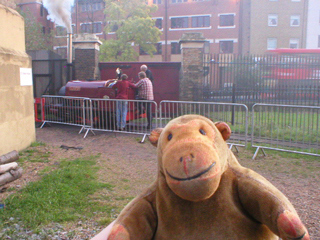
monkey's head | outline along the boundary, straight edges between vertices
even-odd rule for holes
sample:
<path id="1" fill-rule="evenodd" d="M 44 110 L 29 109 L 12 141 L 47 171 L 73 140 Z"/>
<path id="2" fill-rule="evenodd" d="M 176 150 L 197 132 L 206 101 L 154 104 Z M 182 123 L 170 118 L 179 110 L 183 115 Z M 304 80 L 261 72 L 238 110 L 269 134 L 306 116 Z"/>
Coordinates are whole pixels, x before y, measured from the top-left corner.
<path id="1" fill-rule="evenodd" d="M 152 131 L 149 139 L 152 144 L 157 147 L 158 160 L 160 177 L 164 177 L 170 189 L 181 198 L 190 201 L 202 201 L 212 196 L 218 188 L 222 174 L 225 170 L 227 166 L 227 159 L 229 150 L 225 141 L 231 136 L 231 129 L 226 123 L 222 122 L 213 123 L 210 119 L 199 115 L 185 115 L 170 121 L 165 128 L 158 128 Z"/>

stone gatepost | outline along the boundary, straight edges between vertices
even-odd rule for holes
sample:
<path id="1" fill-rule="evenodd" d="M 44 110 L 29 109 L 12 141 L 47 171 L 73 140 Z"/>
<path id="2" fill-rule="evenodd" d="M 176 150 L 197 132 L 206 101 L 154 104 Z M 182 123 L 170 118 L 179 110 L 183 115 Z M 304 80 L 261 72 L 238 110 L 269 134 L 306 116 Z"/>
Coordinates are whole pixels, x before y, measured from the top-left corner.
<path id="1" fill-rule="evenodd" d="M 96 35 L 92 34 L 80 34 L 76 35 L 73 41 L 74 51 L 75 56 L 74 57 L 75 79 L 80 80 L 96 79 L 100 79 L 100 74 L 98 66 L 99 60 L 99 56 L 100 46 L 102 43 Z"/>
<path id="2" fill-rule="evenodd" d="M 180 79 L 180 88 L 179 99 L 185 101 L 197 101 L 202 99 L 203 91 L 202 84 L 204 76 L 203 62 L 205 38 L 204 38 L 202 33 L 185 33 L 180 40 L 181 46 L 182 61 L 182 65 L 181 69 L 182 71 Z"/>

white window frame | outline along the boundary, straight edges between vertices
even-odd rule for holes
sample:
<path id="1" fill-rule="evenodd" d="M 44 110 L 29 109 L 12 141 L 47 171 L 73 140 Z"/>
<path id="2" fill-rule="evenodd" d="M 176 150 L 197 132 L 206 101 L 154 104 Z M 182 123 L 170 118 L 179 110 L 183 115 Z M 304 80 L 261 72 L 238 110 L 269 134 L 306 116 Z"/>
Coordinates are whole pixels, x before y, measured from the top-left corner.
<path id="1" fill-rule="evenodd" d="M 212 15 L 213 14 L 200 14 L 198 15 L 187 15 L 175 16 L 171 16 L 169 17 L 169 21 L 171 21 L 171 18 L 178 18 L 187 17 L 188 19 L 188 23 L 190 23 L 189 25 L 191 25 L 190 21 L 190 20 L 192 17 L 205 16 L 209 16 L 211 19 Z M 204 27 L 194 28 L 190 27 L 186 28 L 171 28 L 170 26 L 169 31 L 177 31 L 186 30 L 203 29 L 212 29 L 212 26 L 211 25 L 208 27 Z M 211 24 L 211 20 L 210 23 Z"/>
<path id="2" fill-rule="evenodd" d="M 279 26 L 278 25 L 278 14 L 268 14 L 268 26 L 273 27 Z M 275 25 L 271 24 L 271 20 L 274 19 L 276 20 L 276 24 Z"/>
<path id="3" fill-rule="evenodd" d="M 83 32 L 81 30 L 83 29 L 81 29 L 82 25 L 91 25 L 93 23 L 89 22 L 90 23 L 85 22 L 84 23 L 80 23 L 80 30 L 81 34 Z"/>
<path id="4" fill-rule="evenodd" d="M 101 21 L 96 21 L 98 22 L 93 22 L 93 24 L 97 23 L 101 23 L 101 29 L 102 31 L 98 33 L 92 33 L 98 35 L 102 35 L 103 33 L 103 27 L 104 29 L 103 22 Z"/>
<path id="5" fill-rule="evenodd" d="M 163 22 L 163 17 L 154 17 L 152 18 L 153 20 L 162 19 L 162 28 L 158 30 L 163 31 L 163 26 L 164 20 Z"/>
<path id="6" fill-rule="evenodd" d="M 289 48 L 292 48 L 290 47 L 292 43 L 293 44 L 296 44 L 297 47 L 293 49 L 295 49 L 299 48 L 300 42 L 301 41 L 297 38 L 291 38 L 289 41 Z"/>
<path id="7" fill-rule="evenodd" d="M 278 48 L 277 47 L 277 38 L 267 38 L 267 50 L 270 50 Z M 273 40 L 274 41 L 275 39 L 275 47 L 270 47 L 270 41 Z"/>
<path id="8" fill-rule="evenodd" d="M 233 15 L 234 17 L 234 25 L 232 26 L 222 26 L 218 25 L 218 29 L 222 29 L 235 28 L 236 27 L 235 23 L 235 19 L 236 13 L 220 13 L 222 14 L 218 14 L 219 22 L 220 25 L 220 16 L 225 15 Z"/>
<path id="9" fill-rule="evenodd" d="M 290 18 L 290 26 L 293 27 L 299 27 L 300 25 L 300 15 L 291 15 Z M 293 25 L 293 21 L 296 21 L 294 20 L 298 20 L 298 25 Z"/>
<path id="10" fill-rule="evenodd" d="M 209 15 L 205 15 L 205 14 L 203 15 L 196 15 L 190 16 L 191 23 L 190 24 L 192 29 L 207 29 L 211 28 L 211 20 L 210 22 L 211 18 L 211 15 L 207 14 Z M 192 27 L 192 18 L 194 17 L 209 17 L 209 26 L 207 27 Z"/>

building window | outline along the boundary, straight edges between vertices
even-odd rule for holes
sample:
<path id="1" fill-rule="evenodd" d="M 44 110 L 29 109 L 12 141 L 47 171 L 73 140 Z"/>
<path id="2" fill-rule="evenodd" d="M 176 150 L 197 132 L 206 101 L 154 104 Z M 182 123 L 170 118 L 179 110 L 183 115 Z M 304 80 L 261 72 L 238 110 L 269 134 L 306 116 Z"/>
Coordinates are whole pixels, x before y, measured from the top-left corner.
<path id="1" fill-rule="evenodd" d="M 222 27 L 227 27 L 234 26 L 234 14 L 220 14 L 219 17 L 219 26 Z"/>
<path id="2" fill-rule="evenodd" d="M 178 42 L 171 42 L 171 54 L 181 54 L 181 52 L 180 43 Z"/>
<path id="3" fill-rule="evenodd" d="M 91 3 L 84 3 L 82 4 L 81 5 L 81 11 L 83 12 L 92 11 L 90 10 L 94 11 L 97 7 L 94 3 L 90 4 Z"/>
<path id="4" fill-rule="evenodd" d="M 188 28 L 188 17 L 174 17 L 172 18 L 171 19 L 171 28 Z"/>
<path id="5" fill-rule="evenodd" d="M 101 33 L 102 31 L 102 23 L 100 22 L 94 22 L 92 26 L 93 28 L 93 33 Z"/>
<path id="6" fill-rule="evenodd" d="M 294 15 L 290 17 L 290 26 L 294 26 L 295 27 L 300 26 L 300 16 L 298 15 Z"/>
<path id="7" fill-rule="evenodd" d="M 277 47 L 277 39 L 275 38 L 268 38 L 267 41 L 267 49 L 269 50 L 278 48 Z"/>
<path id="8" fill-rule="evenodd" d="M 300 48 L 299 47 L 299 39 L 290 39 L 289 46 L 289 48 L 294 49 Z"/>
<path id="9" fill-rule="evenodd" d="M 112 21 L 108 21 L 108 30 L 109 32 L 108 33 L 112 34 L 116 32 L 117 31 L 119 27 L 118 24 Z"/>
<path id="10" fill-rule="evenodd" d="M 82 23 L 81 26 L 81 33 L 91 33 L 91 24 L 89 23 Z"/>
<path id="11" fill-rule="evenodd" d="M 155 55 L 161 55 L 162 53 L 162 43 L 159 43 L 155 44 L 155 45 L 157 52 L 156 51 Z"/>
<path id="12" fill-rule="evenodd" d="M 227 40 L 225 41 L 219 41 L 219 47 L 220 51 L 218 52 L 223 53 L 233 53 L 233 41 Z"/>
<path id="13" fill-rule="evenodd" d="M 192 27 L 194 28 L 205 27 L 209 27 L 210 25 L 210 17 L 208 16 L 194 16 L 196 17 L 191 17 L 192 23 Z"/>
<path id="14" fill-rule="evenodd" d="M 161 4 L 162 2 L 162 0 L 153 0 L 153 4 Z"/>
<path id="15" fill-rule="evenodd" d="M 155 25 L 158 29 L 162 29 L 162 18 L 158 18 L 154 20 L 157 20 L 155 21 Z"/>
<path id="16" fill-rule="evenodd" d="M 278 15 L 274 14 L 269 14 L 268 17 L 268 26 L 277 26 L 278 24 Z"/>

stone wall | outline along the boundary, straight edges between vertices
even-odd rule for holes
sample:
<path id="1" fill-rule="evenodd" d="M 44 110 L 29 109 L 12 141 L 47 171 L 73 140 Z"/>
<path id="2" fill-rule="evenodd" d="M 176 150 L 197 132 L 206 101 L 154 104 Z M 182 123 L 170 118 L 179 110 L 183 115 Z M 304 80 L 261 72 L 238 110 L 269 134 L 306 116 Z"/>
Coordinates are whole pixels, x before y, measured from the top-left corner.
<path id="1" fill-rule="evenodd" d="M 35 139 L 35 127 L 33 91 L 31 69 L 31 58 L 26 54 L 25 49 L 24 20 L 16 11 L 12 9 L 0 4 L 0 78 L 0 156 L 14 150 L 19 151 L 29 146 Z"/>

